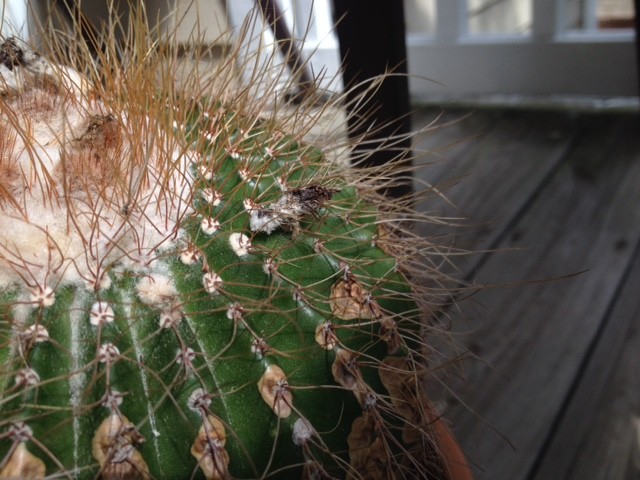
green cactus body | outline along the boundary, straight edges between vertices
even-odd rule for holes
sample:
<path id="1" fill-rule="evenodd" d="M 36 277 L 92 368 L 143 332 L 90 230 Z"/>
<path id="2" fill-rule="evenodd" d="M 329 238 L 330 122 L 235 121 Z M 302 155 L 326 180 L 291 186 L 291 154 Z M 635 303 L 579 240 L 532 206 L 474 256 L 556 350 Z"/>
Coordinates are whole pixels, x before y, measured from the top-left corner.
<path id="1" fill-rule="evenodd" d="M 380 247 L 379 214 L 373 203 L 363 200 L 354 186 L 331 170 L 321 151 L 280 132 L 271 121 L 257 120 L 215 103 L 200 102 L 171 109 L 149 95 L 143 115 L 130 102 L 125 109 L 89 94 L 80 76 L 36 57 L 5 69 L 5 89 L 1 107 L 2 151 L 0 285 L 0 477 L 141 478 L 416 478 L 438 469 L 429 431 L 430 418 L 420 385 L 417 348 L 422 315 L 395 258 Z"/>

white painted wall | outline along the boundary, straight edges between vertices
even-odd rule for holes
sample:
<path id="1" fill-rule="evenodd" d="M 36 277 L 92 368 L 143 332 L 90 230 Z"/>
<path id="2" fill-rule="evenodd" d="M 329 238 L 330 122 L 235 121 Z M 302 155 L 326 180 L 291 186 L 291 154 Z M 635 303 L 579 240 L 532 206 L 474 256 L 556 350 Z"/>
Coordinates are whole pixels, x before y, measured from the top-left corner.
<path id="1" fill-rule="evenodd" d="M 279 5 L 304 59 L 309 61 L 308 65 L 310 72 L 319 82 L 321 88 L 338 92 L 342 87 L 339 71 L 340 59 L 338 42 L 333 30 L 333 22 L 329 0 L 279 0 Z M 255 60 L 265 79 L 271 78 L 286 88 L 287 79 L 282 76 L 284 59 L 274 45 L 274 39 L 269 28 L 262 20 L 260 13 L 255 10 L 255 2 L 251 0 L 226 0 L 227 10 L 230 23 L 234 32 L 238 33 L 245 22 L 249 19 L 251 36 L 242 39 L 246 46 L 247 58 L 260 51 L 259 60 Z M 254 75 L 251 71 L 248 76 Z"/>
<path id="2" fill-rule="evenodd" d="M 3 37 L 13 36 L 17 36 L 21 38 L 28 38 L 29 33 L 28 22 L 28 10 L 27 1 L 17 0 L 0 0 L 0 29 Z"/>

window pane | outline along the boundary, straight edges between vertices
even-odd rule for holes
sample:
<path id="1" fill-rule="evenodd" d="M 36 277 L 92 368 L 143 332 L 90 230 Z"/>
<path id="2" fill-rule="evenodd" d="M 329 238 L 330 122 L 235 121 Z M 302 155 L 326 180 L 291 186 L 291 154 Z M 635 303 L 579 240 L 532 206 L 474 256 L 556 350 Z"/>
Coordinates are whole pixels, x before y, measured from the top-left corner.
<path id="1" fill-rule="evenodd" d="M 591 30 L 617 28 L 634 28 L 634 11 L 633 0 L 565 0 L 565 27 L 569 30 Z"/>
<path id="2" fill-rule="evenodd" d="M 496 34 L 526 35 L 530 33 L 532 20 L 532 9 L 531 0 L 467 0 L 468 33 L 473 35 Z"/>

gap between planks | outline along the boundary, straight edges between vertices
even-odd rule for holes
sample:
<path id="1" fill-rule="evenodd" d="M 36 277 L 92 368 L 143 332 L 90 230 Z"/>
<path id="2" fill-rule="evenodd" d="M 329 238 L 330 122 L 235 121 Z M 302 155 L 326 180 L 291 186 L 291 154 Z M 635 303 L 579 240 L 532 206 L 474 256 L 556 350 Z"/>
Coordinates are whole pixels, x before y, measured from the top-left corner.
<path id="1" fill-rule="evenodd" d="M 559 283 L 513 290 L 482 291 L 476 298 L 483 306 L 470 324 L 475 330 L 464 342 L 488 363 L 467 362 L 466 380 L 455 387 L 462 396 L 462 402 L 455 402 L 456 392 L 449 395 L 453 424 L 471 458 L 484 468 L 478 468 L 478 478 L 525 478 L 550 431 L 598 328 L 598 322 L 615 294 L 615 286 L 629 260 L 629 253 L 613 248 L 623 235 L 632 243 L 640 236 L 638 218 L 628 223 L 616 221 L 615 210 L 639 204 L 636 186 L 640 177 L 638 162 L 632 162 L 639 146 L 632 141 L 638 128 L 638 121 L 613 117 L 586 117 L 584 125 L 574 122 L 582 133 L 577 143 L 569 145 L 561 155 L 561 165 L 551 162 L 555 166 L 512 198 L 494 199 L 484 189 L 486 182 L 466 179 L 468 208 L 493 202 L 495 210 L 487 209 L 484 213 L 498 213 L 505 221 L 504 229 L 493 238 L 504 248 L 521 245 L 531 250 L 491 255 L 478 274 L 499 283 L 512 276 L 515 281 L 571 273 L 592 263 L 592 271 L 582 278 Z M 462 151 L 485 171 L 484 176 L 517 175 L 522 163 L 534 163 L 536 145 L 532 137 L 520 143 L 522 162 L 513 162 L 500 170 L 484 161 L 491 156 L 500 155 L 502 141 L 513 144 L 514 135 L 498 133 L 514 118 L 496 122 L 486 136 Z M 517 446 L 516 452 L 501 436 L 489 433 L 494 427 Z M 528 127 L 535 131 L 539 126 L 534 115 Z M 458 404 L 470 402 L 476 413 Z M 514 116 L 526 125 L 527 114 Z"/>

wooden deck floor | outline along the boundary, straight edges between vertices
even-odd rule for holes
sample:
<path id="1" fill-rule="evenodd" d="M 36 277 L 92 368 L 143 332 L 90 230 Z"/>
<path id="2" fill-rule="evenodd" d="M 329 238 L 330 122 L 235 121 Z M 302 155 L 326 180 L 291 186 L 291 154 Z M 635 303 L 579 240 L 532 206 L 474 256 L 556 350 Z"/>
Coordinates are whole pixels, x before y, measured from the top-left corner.
<path id="1" fill-rule="evenodd" d="M 446 193 L 457 209 L 434 203 L 422 207 L 468 217 L 475 226 L 461 230 L 458 242 L 488 252 L 476 254 L 461 263 L 465 275 L 479 283 L 515 285 L 487 289 L 461 302 L 455 312 L 452 333 L 468 358 L 460 362 L 461 373 L 445 378 L 448 388 L 436 393 L 446 415 L 474 467 L 478 479 L 638 479 L 640 473 L 640 116 L 631 114 L 573 114 L 564 112 L 478 111 L 465 118 L 462 111 L 445 112 L 425 108 L 414 115 L 414 126 L 454 123 L 435 130 L 416 143 L 427 165 L 418 175 L 421 181 L 438 185 L 451 184 Z M 556 281 L 534 281 L 578 273 L 582 274 Z M 423 228 L 423 235 L 438 235 L 438 227 Z"/>

